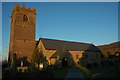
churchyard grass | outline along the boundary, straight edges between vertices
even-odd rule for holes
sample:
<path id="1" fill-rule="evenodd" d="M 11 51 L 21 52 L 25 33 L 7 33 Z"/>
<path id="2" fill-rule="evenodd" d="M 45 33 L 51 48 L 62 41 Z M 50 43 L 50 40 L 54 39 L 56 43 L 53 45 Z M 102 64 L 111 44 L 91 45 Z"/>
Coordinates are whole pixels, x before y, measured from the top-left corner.
<path id="1" fill-rule="evenodd" d="M 80 65 L 76 65 L 76 67 L 80 69 L 86 76 L 88 78 L 119 78 L 119 76 L 117 68 L 117 64 L 112 64 L 114 65 L 105 65 L 101 67 L 96 67 L 88 68 Z"/>

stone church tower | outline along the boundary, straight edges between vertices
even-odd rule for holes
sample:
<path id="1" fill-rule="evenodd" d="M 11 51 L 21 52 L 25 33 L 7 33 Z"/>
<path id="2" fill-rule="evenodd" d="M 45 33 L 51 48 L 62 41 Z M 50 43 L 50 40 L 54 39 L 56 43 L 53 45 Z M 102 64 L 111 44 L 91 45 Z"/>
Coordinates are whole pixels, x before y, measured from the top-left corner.
<path id="1" fill-rule="evenodd" d="M 16 55 L 18 60 L 19 59 L 20 59 L 24 57 L 27 57 L 27 59 L 30 63 L 31 60 L 31 57 L 33 56 L 31 56 L 36 46 L 35 35 L 36 18 L 36 9 L 32 8 L 32 9 L 28 7 L 27 9 L 25 6 L 23 6 L 15 5 L 13 11 L 12 10 L 11 23 L 10 37 L 9 52 L 9 60 L 11 60 L 13 56 L 14 52 Z"/>

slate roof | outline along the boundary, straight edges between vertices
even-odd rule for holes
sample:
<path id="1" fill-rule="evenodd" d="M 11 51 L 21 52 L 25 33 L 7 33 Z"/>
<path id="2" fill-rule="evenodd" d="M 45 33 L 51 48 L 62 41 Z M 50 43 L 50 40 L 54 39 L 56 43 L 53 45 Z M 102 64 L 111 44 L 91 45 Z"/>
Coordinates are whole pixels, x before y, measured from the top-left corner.
<path id="1" fill-rule="evenodd" d="M 87 43 L 76 42 L 68 41 L 61 40 L 51 39 L 44 38 L 40 38 L 39 41 L 41 40 L 42 41 L 45 48 L 45 49 L 50 50 L 57 50 L 65 48 L 68 50 L 73 51 L 95 51 L 100 52 L 100 51 L 95 45 Z"/>

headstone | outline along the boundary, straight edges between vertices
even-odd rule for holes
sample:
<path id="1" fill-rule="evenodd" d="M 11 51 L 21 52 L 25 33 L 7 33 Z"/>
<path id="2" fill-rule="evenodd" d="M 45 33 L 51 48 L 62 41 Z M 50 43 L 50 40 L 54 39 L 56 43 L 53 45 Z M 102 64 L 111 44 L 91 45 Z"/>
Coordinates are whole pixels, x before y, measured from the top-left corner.
<path id="1" fill-rule="evenodd" d="M 23 61 L 21 61 L 21 67 L 23 67 Z"/>

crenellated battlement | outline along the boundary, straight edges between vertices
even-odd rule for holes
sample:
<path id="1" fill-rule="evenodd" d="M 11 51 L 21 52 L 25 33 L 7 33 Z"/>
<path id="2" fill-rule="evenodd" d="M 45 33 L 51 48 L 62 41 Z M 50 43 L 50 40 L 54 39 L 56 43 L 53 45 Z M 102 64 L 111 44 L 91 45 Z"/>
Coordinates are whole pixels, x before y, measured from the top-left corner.
<path id="1" fill-rule="evenodd" d="M 18 10 L 16 11 L 20 10 L 24 10 L 32 12 L 36 12 L 36 10 L 37 9 L 33 8 L 28 7 L 28 8 L 25 6 L 21 6 L 17 4 L 14 6 L 14 11 Z"/>

